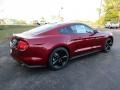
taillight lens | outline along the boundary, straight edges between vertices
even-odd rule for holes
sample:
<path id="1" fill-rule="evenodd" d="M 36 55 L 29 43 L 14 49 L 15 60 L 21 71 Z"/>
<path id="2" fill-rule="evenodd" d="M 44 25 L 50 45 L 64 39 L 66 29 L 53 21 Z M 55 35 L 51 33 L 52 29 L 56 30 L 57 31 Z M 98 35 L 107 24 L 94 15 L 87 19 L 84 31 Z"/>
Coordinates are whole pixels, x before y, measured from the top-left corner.
<path id="1" fill-rule="evenodd" d="M 28 47 L 28 46 L 27 42 L 23 41 L 19 41 L 17 44 L 17 49 L 20 51 L 25 51 Z"/>

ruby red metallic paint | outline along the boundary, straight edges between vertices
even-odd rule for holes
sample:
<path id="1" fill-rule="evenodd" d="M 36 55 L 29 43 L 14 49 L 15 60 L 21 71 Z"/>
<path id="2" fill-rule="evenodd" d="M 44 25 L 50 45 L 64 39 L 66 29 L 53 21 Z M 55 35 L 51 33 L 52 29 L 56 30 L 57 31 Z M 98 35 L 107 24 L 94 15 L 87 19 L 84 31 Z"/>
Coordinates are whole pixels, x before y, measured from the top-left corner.
<path id="1" fill-rule="evenodd" d="M 51 53 L 54 49 L 59 47 L 63 47 L 67 49 L 70 55 L 70 59 L 71 58 L 78 55 L 83 53 L 90 52 L 97 50 L 102 50 L 105 44 L 107 38 L 110 37 L 114 38 L 113 37 L 111 34 L 107 33 L 100 32 L 94 33 L 90 33 L 74 34 L 76 33 L 68 34 L 64 34 L 60 33 L 60 29 L 64 28 L 65 27 L 77 24 L 80 24 L 78 23 L 62 23 L 64 24 L 53 25 L 51 29 L 41 33 L 37 32 L 37 34 L 32 36 L 33 35 L 30 33 L 31 35 L 25 34 L 24 33 L 18 34 L 13 35 L 13 37 L 10 42 L 12 44 L 13 44 L 12 40 L 14 39 L 18 40 L 17 41 L 13 47 L 11 44 L 11 53 L 10 53 L 13 58 L 19 62 L 25 63 L 25 64 L 34 66 L 35 65 L 47 65 L 49 57 Z M 23 43 L 21 47 L 24 48 L 26 44 L 25 45 L 24 41 L 27 42 L 28 43 L 28 47 L 24 50 L 20 50 L 16 47 L 18 42 L 21 42 L 19 41 L 23 41 L 22 43 Z"/>

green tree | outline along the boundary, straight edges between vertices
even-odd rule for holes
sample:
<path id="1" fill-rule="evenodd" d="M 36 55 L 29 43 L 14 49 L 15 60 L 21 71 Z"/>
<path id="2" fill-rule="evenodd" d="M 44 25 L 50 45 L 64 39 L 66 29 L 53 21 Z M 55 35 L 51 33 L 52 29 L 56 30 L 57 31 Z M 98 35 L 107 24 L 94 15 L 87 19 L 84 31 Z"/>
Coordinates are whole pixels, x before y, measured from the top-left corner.
<path id="1" fill-rule="evenodd" d="M 119 21 L 120 5 L 120 0 L 104 0 L 105 4 L 104 5 L 105 17 L 105 21 L 111 21 L 109 20 L 115 21 Z"/>
<path id="2" fill-rule="evenodd" d="M 102 22 L 102 24 L 106 23 L 108 21 L 118 21 L 116 22 L 120 21 L 120 0 L 104 0 L 103 9 L 104 10 L 102 10 L 104 14 L 100 17 L 98 21 L 101 22 Z M 101 24 L 101 23 L 100 22 L 100 24 Z"/>

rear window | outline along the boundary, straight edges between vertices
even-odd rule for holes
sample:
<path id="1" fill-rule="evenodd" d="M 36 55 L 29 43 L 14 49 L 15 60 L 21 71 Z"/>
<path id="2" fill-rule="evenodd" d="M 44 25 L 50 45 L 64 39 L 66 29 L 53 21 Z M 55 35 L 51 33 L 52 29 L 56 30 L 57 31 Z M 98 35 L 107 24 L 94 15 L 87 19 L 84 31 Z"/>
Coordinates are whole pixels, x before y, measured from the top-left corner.
<path id="1" fill-rule="evenodd" d="M 56 26 L 52 24 L 47 24 L 42 26 L 41 26 L 30 30 L 22 33 L 23 34 L 27 35 L 25 34 L 29 35 L 33 35 L 31 36 L 36 35 L 37 35 L 44 32 L 48 31 Z"/>

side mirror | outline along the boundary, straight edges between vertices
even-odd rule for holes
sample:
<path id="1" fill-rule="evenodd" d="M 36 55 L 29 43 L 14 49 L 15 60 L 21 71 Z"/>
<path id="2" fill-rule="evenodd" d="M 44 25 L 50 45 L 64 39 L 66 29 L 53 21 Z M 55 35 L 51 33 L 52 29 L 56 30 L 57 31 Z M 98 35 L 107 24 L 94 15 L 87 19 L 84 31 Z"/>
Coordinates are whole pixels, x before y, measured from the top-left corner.
<path id="1" fill-rule="evenodd" d="M 98 33 L 98 31 L 96 30 L 94 30 L 94 34 Z"/>

